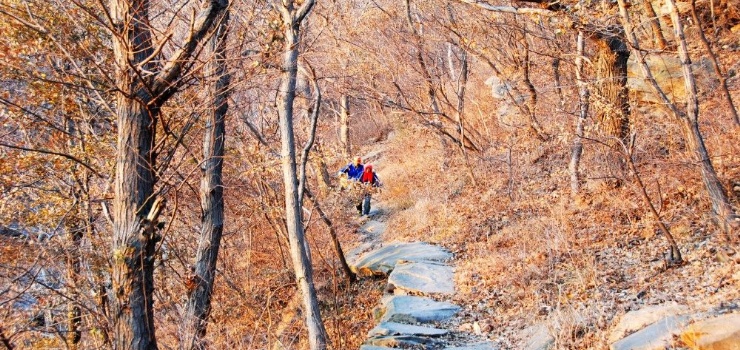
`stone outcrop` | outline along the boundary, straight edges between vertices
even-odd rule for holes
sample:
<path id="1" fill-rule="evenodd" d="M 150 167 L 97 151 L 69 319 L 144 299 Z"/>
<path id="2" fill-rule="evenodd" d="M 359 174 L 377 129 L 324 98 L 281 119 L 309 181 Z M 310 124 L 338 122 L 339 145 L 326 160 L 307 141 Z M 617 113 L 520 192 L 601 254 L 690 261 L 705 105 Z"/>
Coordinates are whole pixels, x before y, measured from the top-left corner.
<path id="1" fill-rule="evenodd" d="M 683 343 L 692 349 L 711 350 L 740 350 L 740 314 L 727 314 L 712 318 L 698 321 L 688 327 L 682 332 L 680 337 Z"/>

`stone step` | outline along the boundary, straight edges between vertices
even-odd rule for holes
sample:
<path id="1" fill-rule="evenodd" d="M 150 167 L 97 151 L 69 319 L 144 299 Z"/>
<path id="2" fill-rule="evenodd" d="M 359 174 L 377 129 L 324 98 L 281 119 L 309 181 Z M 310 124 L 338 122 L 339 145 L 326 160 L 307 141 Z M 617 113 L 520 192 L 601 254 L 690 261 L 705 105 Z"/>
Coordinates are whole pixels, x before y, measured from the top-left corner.
<path id="1" fill-rule="evenodd" d="M 426 243 L 421 242 L 409 243 L 397 243 L 388 244 L 365 254 L 355 261 L 349 261 L 351 267 L 357 274 L 361 271 L 368 271 L 375 275 L 388 275 L 395 267 L 398 261 L 421 262 L 442 262 L 452 258 L 452 254 L 443 248 Z"/>
<path id="2" fill-rule="evenodd" d="M 366 340 L 365 345 L 368 345 L 380 347 L 394 348 L 411 349 L 427 349 L 431 350 L 440 348 L 441 341 L 432 338 L 410 335 L 398 335 L 396 336 L 379 336 L 370 338 Z"/>
<path id="3" fill-rule="evenodd" d="M 449 333 L 448 330 L 400 323 L 392 322 L 382 322 L 371 330 L 368 332 L 368 338 L 378 336 L 401 335 L 410 335 L 432 337 L 437 337 L 445 335 Z"/>
<path id="4" fill-rule="evenodd" d="M 399 295 L 420 295 L 439 294 L 450 295 L 454 294 L 453 268 L 447 265 L 435 263 L 419 262 L 398 262 L 389 277 L 388 283 L 394 294 Z"/>
<path id="5" fill-rule="evenodd" d="M 412 324 L 419 323 L 426 323 L 444 321 L 455 315 L 461 309 L 457 305 L 447 302 L 439 302 L 429 298 L 413 296 L 393 296 L 384 303 L 384 307 L 385 311 L 380 321 Z"/>

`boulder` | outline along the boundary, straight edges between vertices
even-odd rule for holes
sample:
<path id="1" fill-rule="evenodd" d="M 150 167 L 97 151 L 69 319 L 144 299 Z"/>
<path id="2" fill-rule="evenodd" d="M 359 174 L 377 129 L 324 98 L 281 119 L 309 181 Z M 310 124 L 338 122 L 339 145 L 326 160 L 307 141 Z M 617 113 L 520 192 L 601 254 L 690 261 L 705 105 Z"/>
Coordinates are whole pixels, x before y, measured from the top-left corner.
<path id="1" fill-rule="evenodd" d="M 426 323 L 446 320 L 453 316 L 460 310 L 459 306 L 446 302 L 439 302 L 425 297 L 407 296 L 394 296 L 386 301 L 385 305 L 385 312 L 380 320 L 402 323 Z"/>
<path id="2" fill-rule="evenodd" d="M 690 320 L 688 316 L 671 316 L 655 322 L 651 325 L 612 344 L 610 350 L 663 350 L 667 348 L 671 348 L 675 345 L 674 336 L 680 334 L 682 329 L 688 324 Z"/>
<path id="3" fill-rule="evenodd" d="M 716 317 L 696 322 L 685 329 L 681 334 L 681 340 L 692 349 L 703 350 L 740 350 L 740 314 L 727 314 Z"/>
<path id="4" fill-rule="evenodd" d="M 665 92 L 669 100 L 679 103 L 685 101 L 686 93 L 680 59 L 674 54 L 656 54 L 647 56 L 646 60 L 653 76 L 659 85 Z M 628 62 L 628 80 L 627 85 L 631 92 L 636 94 L 641 101 L 662 104 L 663 102 L 658 95 L 656 95 L 651 84 L 645 77 L 634 55 L 631 55 Z M 698 87 L 700 91 L 708 91 L 714 88 L 718 83 L 711 68 L 710 62 L 705 58 L 698 58 L 691 66 L 695 76 Z"/>
<path id="5" fill-rule="evenodd" d="M 550 333 L 549 329 L 545 324 L 541 323 L 526 328 L 522 333 L 523 338 L 525 342 L 524 349 L 529 350 L 546 350 L 551 349 L 555 342 L 555 339 Z"/>
<path id="6" fill-rule="evenodd" d="M 407 294 L 416 295 L 441 294 L 449 295 L 454 294 L 453 268 L 444 264 L 421 262 L 399 262 L 390 275 L 388 281 L 393 287 L 394 293 L 403 295 Z"/>
<path id="7" fill-rule="evenodd" d="M 652 324 L 661 319 L 671 316 L 685 314 L 689 311 L 687 307 L 674 302 L 668 302 L 663 304 L 647 306 L 639 310 L 629 312 L 622 316 L 617 324 L 608 335 L 608 343 L 613 343 L 623 338 L 627 335 L 643 328 L 648 325 Z"/>

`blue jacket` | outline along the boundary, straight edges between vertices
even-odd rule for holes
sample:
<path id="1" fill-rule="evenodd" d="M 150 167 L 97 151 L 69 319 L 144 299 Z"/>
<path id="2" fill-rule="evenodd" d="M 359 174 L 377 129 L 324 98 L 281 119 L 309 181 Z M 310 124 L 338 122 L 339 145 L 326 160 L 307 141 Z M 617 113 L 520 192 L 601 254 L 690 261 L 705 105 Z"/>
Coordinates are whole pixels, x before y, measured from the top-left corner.
<path id="1" fill-rule="evenodd" d="M 360 163 L 357 167 L 353 164 L 349 164 L 343 168 L 340 172 L 341 173 L 345 173 L 347 174 L 349 179 L 352 180 L 359 180 L 364 170 L 364 166 Z"/>

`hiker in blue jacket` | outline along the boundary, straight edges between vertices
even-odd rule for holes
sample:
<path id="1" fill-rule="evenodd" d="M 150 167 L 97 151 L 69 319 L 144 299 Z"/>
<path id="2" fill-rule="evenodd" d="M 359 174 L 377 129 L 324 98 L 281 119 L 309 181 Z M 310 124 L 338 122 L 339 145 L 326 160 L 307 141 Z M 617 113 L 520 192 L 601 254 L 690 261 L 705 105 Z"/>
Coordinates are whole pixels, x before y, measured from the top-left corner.
<path id="1" fill-rule="evenodd" d="M 356 157 L 353 162 L 344 167 L 339 173 L 346 173 L 349 180 L 359 181 L 363 173 L 364 169 L 361 158 L 360 157 Z"/>

